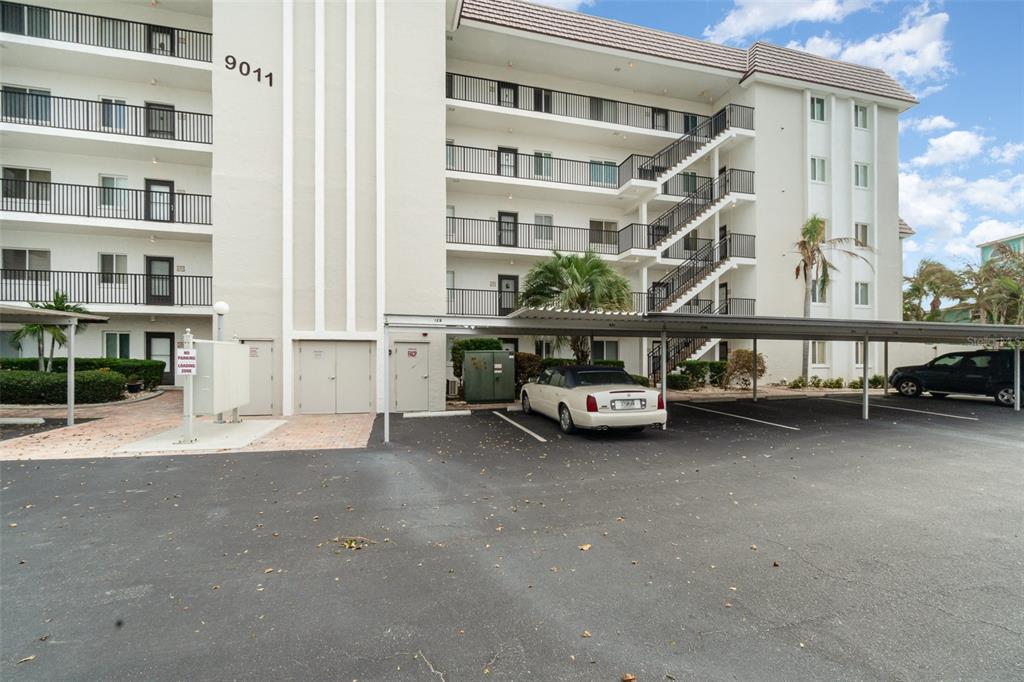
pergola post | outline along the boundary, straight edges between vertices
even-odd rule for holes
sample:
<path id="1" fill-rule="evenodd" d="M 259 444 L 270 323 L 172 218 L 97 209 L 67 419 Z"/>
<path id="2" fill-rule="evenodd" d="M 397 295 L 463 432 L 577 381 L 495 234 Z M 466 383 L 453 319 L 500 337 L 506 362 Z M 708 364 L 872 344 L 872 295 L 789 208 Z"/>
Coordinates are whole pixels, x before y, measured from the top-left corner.
<path id="1" fill-rule="evenodd" d="M 75 339 L 77 324 L 77 319 L 70 319 L 65 326 L 67 338 L 67 347 L 68 349 L 66 387 L 67 393 L 67 425 L 72 426 L 75 422 Z"/>
<path id="2" fill-rule="evenodd" d="M 756 337 L 752 339 L 753 343 L 752 370 L 752 392 L 753 402 L 757 403 L 757 381 L 758 377 L 757 348 L 757 340 Z"/>
<path id="3" fill-rule="evenodd" d="M 667 332 L 663 329 L 661 333 L 661 346 L 660 350 L 661 356 L 660 366 L 661 374 L 661 386 L 662 400 L 667 410 L 668 403 L 667 396 Z M 667 429 L 667 423 L 662 426 L 663 430 Z"/>
<path id="4" fill-rule="evenodd" d="M 869 420 L 869 395 L 868 391 L 869 377 L 869 336 L 865 335 L 862 348 L 862 397 L 863 401 L 862 410 L 862 420 Z"/>
<path id="5" fill-rule="evenodd" d="M 390 348 L 388 328 L 386 322 L 383 329 L 383 348 L 379 351 L 384 353 L 383 365 L 384 371 L 383 383 L 384 419 L 383 429 L 384 433 L 383 441 L 385 445 L 390 444 Z"/>
<path id="6" fill-rule="evenodd" d="M 884 352 L 883 395 L 887 396 L 889 392 L 889 385 L 888 381 L 889 377 L 889 353 L 888 355 L 889 348 L 888 341 L 884 341 Z"/>

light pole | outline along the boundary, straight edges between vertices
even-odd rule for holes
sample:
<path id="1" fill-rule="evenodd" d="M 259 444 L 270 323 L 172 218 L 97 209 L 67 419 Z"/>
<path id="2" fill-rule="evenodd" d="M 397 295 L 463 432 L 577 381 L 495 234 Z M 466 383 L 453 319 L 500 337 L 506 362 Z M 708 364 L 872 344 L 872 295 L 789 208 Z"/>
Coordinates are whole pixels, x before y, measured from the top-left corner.
<path id="1" fill-rule="evenodd" d="M 224 316 L 230 312 L 230 305 L 226 302 L 221 300 L 214 303 L 213 310 L 216 315 L 216 325 L 217 329 L 216 334 L 216 341 L 220 342 L 224 340 Z M 217 413 L 216 423 L 224 423 L 224 413 Z"/>

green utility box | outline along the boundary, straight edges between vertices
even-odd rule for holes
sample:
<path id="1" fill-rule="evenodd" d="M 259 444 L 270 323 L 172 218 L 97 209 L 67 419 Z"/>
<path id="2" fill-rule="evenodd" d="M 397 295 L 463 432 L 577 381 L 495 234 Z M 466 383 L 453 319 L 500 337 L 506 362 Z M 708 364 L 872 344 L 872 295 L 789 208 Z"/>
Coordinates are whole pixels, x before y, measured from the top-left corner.
<path id="1" fill-rule="evenodd" d="M 506 350 L 471 350 L 464 353 L 463 370 L 464 393 L 466 402 L 499 402 L 515 400 L 515 354 Z"/>

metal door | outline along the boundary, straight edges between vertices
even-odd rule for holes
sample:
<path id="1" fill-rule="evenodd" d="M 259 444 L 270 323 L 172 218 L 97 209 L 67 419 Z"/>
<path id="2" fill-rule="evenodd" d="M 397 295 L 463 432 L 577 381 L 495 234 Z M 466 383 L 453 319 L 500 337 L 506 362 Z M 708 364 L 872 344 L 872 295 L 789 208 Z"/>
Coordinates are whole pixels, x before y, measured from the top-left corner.
<path id="1" fill-rule="evenodd" d="M 174 283 L 173 279 L 174 267 L 174 258 L 146 256 L 146 305 L 174 305 Z"/>
<path id="2" fill-rule="evenodd" d="M 175 118 L 174 107 L 171 105 L 152 103 L 147 102 L 145 106 L 145 111 L 146 135 L 152 137 L 168 138 L 173 139 L 175 135 Z"/>
<path id="3" fill-rule="evenodd" d="M 364 413 L 373 411 L 373 392 L 374 383 L 373 379 L 374 361 L 372 345 L 368 342 L 337 342 L 336 347 L 336 366 L 337 370 L 336 393 L 336 413 Z"/>
<path id="4" fill-rule="evenodd" d="M 497 242 L 499 246 L 508 246 L 513 247 L 517 245 L 518 227 L 518 214 L 514 212 L 498 212 L 498 237 Z"/>
<path id="5" fill-rule="evenodd" d="M 173 332 L 145 332 L 146 359 L 164 361 L 164 370 L 161 381 L 161 385 L 174 385 L 174 367 L 175 341 Z"/>
<path id="6" fill-rule="evenodd" d="M 517 177 L 517 162 L 518 152 L 516 148 L 499 147 L 497 151 L 497 173 L 502 176 L 511 177 Z"/>
<path id="7" fill-rule="evenodd" d="M 298 344 L 299 357 L 298 380 L 298 413 L 303 414 L 333 414 L 336 410 L 336 365 L 335 344 L 328 342 L 315 342 L 305 341 Z"/>
<path id="8" fill-rule="evenodd" d="M 428 357 L 429 343 L 421 342 L 395 342 L 395 410 L 401 412 L 424 411 L 429 410 L 429 361 Z"/>
<path id="9" fill-rule="evenodd" d="M 239 408 L 239 415 L 268 415 L 274 413 L 274 388 L 275 384 L 274 345 L 273 341 L 267 340 L 241 340 L 248 350 L 250 375 L 250 402 Z"/>
<path id="10" fill-rule="evenodd" d="M 174 29 L 166 27 L 147 25 L 148 51 L 153 54 L 172 56 L 175 54 L 174 33 Z"/>
<path id="11" fill-rule="evenodd" d="M 501 106 L 515 108 L 518 104 L 518 90 L 515 84 L 504 82 L 498 83 L 498 104 Z"/>
<path id="12" fill-rule="evenodd" d="M 518 276 L 498 275 L 499 299 L 498 314 L 502 316 L 507 315 L 517 309 L 518 305 Z"/>
<path id="13" fill-rule="evenodd" d="M 174 183 L 170 181 L 145 179 L 146 201 L 146 219 L 154 221 L 174 221 Z"/>

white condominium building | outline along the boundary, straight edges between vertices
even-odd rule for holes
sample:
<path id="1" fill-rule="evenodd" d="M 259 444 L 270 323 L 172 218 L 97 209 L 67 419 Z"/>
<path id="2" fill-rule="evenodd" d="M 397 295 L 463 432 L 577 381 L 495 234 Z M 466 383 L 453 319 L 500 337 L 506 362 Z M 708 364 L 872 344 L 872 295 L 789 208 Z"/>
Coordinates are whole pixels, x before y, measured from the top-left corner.
<path id="1" fill-rule="evenodd" d="M 898 213 L 898 115 L 916 103 L 914 97 L 881 70 L 839 62 L 763 43 L 739 49 L 516 0 L 205 2 L 96 2 L 73 3 L 80 14 L 3 2 L 4 301 L 44 300 L 57 289 L 112 319 L 106 329 L 84 331 L 87 350 L 155 357 L 188 326 L 208 334 L 211 301 L 229 301 L 228 332 L 252 344 L 253 380 L 260 390 L 250 413 L 376 411 L 387 393 L 395 411 L 442 409 L 449 377 L 448 337 L 436 326 L 389 335 L 390 377 L 384 376 L 384 315 L 501 316 L 515 310 L 526 273 L 553 252 L 597 254 L 631 282 L 635 311 L 802 316 L 804 287 L 794 276 L 800 225 L 814 213 L 825 220 L 828 236 L 856 239 L 859 259 L 836 254 L 832 286 L 811 304 L 812 316 L 900 319 L 901 258 Z M 850 378 L 881 363 L 850 342 L 812 343 L 812 374 Z M 654 374 L 659 360 L 655 340 L 597 337 L 594 358 L 622 360 L 632 373 Z M 668 360 L 716 359 L 740 344 L 711 338 L 671 342 Z M 793 377 L 800 371 L 800 343 L 762 342 L 771 377 Z M 502 338 L 507 347 L 546 355 L 563 353 L 551 338 Z"/>

